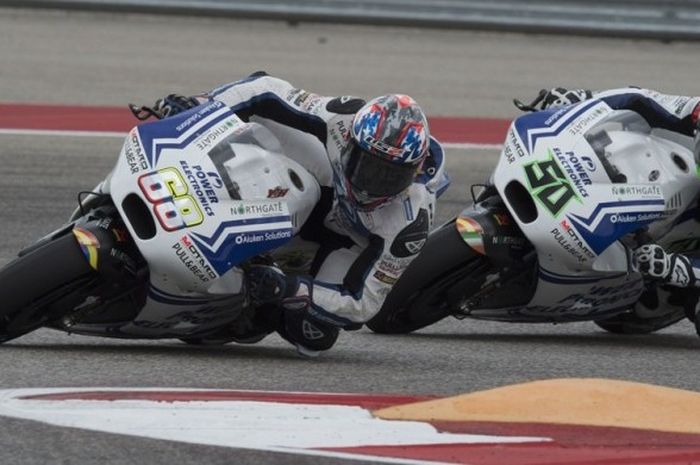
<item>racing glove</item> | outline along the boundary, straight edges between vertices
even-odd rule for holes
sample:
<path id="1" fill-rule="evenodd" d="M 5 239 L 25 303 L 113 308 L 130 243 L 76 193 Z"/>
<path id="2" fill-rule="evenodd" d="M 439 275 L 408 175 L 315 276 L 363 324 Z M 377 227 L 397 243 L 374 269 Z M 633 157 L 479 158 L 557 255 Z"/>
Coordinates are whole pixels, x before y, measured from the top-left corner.
<path id="1" fill-rule="evenodd" d="M 542 110 L 552 107 L 557 107 L 575 104 L 592 97 L 592 91 L 585 89 L 575 89 L 569 90 L 559 87 L 551 89 L 545 93 L 541 106 Z"/>
<path id="2" fill-rule="evenodd" d="M 657 280 L 669 285 L 677 287 L 690 287 L 694 286 L 696 281 L 692 265 L 689 258 L 681 254 L 671 253 L 666 253 L 661 246 L 654 244 L 648 244 L 633 250 L 632 261 L 633 268 L 644 276 L 653 280 Z"/>
<path id="3" fill-rule="evenodd" d="M 139 107 L 129 103 L 129 108 L 137 119 L 141 120 L 145 120 L 152 116 L 158 119 L 163 119 L 177 114 L 200 105 L 199 100 L 195 97 L 187 97 L 176 94 L 170 94 L 165 97 L 157 100 L 152 107 L 144 106 Z"/>
<path id="4" fill-rule="evenodd" d="M 295 295 L 300 283 L 297 277 L 288 277 L 282 270 L 275 266 L 271 265 L 253 265 L 247 270 L 247 275 L 249 287 L 249 294 L 255 305 L 272 304 L 280 305 L 284 299 Z"/>

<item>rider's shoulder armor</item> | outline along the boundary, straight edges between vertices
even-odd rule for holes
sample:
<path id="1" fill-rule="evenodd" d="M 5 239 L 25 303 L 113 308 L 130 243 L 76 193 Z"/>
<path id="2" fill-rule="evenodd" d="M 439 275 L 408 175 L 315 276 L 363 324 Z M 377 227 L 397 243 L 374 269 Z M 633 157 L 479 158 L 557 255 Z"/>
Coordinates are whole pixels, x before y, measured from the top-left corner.
<path id="1" fill-rule="evenodd" d="M 365 103 L 363 99 L 351 96 L 342 96 L 330 100 L 325 107 L 328 112 L 340 114 L 356 114 Z"/>
<path id="2" fill-rule="evenodd" d="M 417 254 L 426 242 L 430 228 L 430 216 L 426 208 L 419 208 L 415 215 L 414 220 L 402 229 L 394 239 L 389 250 L 395 257 L 404 258 L 409 257 Z"/>
<path id="3" fill-rule="evenodd" d="M 440 143 L 435 138 L 430 137 L 429 153 L 421 168 L 421 171 L 414 182 L 425 185 L 428 190 L 439 195 L 448 187 L 450 182 L 446 172 L 444 152 Z"/>

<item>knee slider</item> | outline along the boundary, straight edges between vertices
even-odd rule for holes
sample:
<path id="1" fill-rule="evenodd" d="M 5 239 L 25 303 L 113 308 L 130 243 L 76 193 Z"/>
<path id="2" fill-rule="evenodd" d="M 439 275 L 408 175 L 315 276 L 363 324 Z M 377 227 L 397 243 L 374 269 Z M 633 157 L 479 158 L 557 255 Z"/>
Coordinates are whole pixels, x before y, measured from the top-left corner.
<path id="1" fill-rule="evenodd" d="M 330 349 L 335 343 L 339 334 L 339 328 L 319 320 L 310 315 L 306 309 L 294 310 L 287 309 L 284 313 L 284 329 L 282 335 L 283 337 L 293 343 L 299 344 L 309 349 L 316 351 L 322 351 Z"/>

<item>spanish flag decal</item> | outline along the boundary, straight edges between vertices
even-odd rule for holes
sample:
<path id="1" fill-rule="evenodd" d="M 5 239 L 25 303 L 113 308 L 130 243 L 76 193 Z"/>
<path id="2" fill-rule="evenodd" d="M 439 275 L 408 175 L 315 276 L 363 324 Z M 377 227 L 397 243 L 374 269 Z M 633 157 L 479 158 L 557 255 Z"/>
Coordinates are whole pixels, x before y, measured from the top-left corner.
<path id="1" fill-rule="evenodd" d="M 78 242 L 91 268 L 98 271 L 98 249 L 100 246 L 99 242 L 93 233 L 81 228 L 77 227 L 72 231 Z"/>

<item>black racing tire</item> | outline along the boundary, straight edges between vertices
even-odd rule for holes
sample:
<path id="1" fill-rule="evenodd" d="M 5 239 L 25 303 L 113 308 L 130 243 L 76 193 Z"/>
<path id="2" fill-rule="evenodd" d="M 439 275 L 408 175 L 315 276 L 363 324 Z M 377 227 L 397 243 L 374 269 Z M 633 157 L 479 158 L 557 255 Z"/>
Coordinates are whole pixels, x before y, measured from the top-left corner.
<path id="1" fill-rule="evenodd" d="M 93 277 L 95 273 L 90 267 L 74 235 L 68 232 L 21 256 L 0 269 L 0 344 L 33 331 L 62 316 L 54 304 Z"/>
<path id="2" fill-rule="evenodd" d="M 484 275 L 476 273 L 476 270 L 482 270 L 487 259 L 466 244 L 457 230 L 455 224 L 451 222 L 432 234 L 416 259 L 412 261 L 392 289 L 379 312 L 366 324 L 374 333 L 389 334 L 406 334 L 431 325 L 456 312 L 455 302 L 460 299 L 454 299 L 455 292 L 462 298 L 476 291 L 484 279 Z"/>

